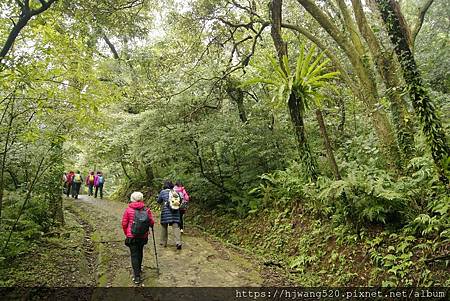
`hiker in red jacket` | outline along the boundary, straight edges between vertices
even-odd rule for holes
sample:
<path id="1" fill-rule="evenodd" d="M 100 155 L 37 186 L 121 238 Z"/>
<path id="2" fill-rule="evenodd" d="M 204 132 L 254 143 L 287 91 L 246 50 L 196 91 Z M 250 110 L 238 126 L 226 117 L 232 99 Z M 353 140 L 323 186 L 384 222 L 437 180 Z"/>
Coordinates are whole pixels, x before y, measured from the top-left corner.
<path id="1" fill-rule="evenodd" d="M 66 194 L 68 198 L 69 197 L 73 185 L 72 185 L 73 183 L 74 171 L 70 171 L 67 175 L 66 177 L 67 179 L 67 190 Z"/>
<path id="2" fill-rule="evenodd" d="M 131 260 L 133 271 L 133 281 L 136 285 L 140 283 L 141 269 L 143 257 L 143 250 L 144 246 L 148 241 L 148 234 L 149 228 L 153 228 L 154 220 L 150 209 L 146 208 L 143 199 L 143 194 L 140 192 L 133 192 L 130 197 L 130 202 L 123 215 L 122 224 L 123 231 L 126 236 L 125 244 L 130 248 Z"/>

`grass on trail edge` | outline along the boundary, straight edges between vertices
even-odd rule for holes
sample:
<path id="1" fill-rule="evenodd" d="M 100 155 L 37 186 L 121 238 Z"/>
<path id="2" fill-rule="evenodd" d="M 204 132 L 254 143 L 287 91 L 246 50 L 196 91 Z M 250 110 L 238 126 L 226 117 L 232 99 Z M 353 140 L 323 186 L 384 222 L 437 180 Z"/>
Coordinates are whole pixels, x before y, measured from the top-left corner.
<path id="1" fill-rule="evenodd" d="M 433 286 L 450 286 L 448 274 L 450 259 L 444 260 L 430 261 L 426 258 L 434 258 L 440 254 L 450 254 L 450 245 L 446 240 L 439 237 L 430 238 L 413 236 L 406 231 L 401 230 L 393 231 L 384 230 L 378 225 L 361 232 L 359 236 L 355 234 L 352 228 L 344 225 L 335 228 L 331 222 L 315 218 L 299 209 L 280 212 L 266 208 L 263 212 L 240 219 L 230 214 L 202 210 L 192 206 L 186 215 L 186 223 L 197 225 L 209 233 L 236 247 L 260 256 L 265 265 L 279 267 L 289 274 L 288 278 L 298 286 Z"/>
<path id="2" fill-rule="evenodd" d="M 57 287 L 77 287 L 90 286 L 94 285 L 93 279 L 88 270 L 88 266 L 87 259 L 84 253 L 83 246 L 85 232 L 83 228 L 77 221 L 76 217 L 69 211 L 65 209 L 65 225 L 62 227 L 52 232 L 52 236 L 45 236 L 38 240 L 29 243 L 29 249 L 7 262 L 1 263 L 0 276 L 0 287 L 11 287 L 15 286 L 20 287 L 34 286 Z"/>

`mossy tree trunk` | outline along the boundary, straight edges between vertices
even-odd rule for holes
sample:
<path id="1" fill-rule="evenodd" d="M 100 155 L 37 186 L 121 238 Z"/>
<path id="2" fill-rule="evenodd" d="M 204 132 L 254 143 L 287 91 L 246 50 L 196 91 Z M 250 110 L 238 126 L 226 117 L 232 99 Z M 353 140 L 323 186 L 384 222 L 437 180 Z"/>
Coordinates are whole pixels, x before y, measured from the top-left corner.
<path id="1" fill-rule="evenodd" d="M 447 184 L 449 179 L 445 176 L 443 164 L 443 160 L 449 156 L 449 147 L 447 143 L 447 139 L 439 118 L 436 113 L 435 107 L 426 89 L 417 66 L 412 52 L 410 48 L 410 44 L 407 26 L 397 2 L 393 0 L 376 0 L 377 4 L 399 60 L 402 68 L 404 78 L 409 88 L 413 106 L 420 121 L 425 135 L 429 144 L 434 161 L 438 169 L 442 181 Z"/>
<path id="2" fill-rule="evenodd" d="M 375 66 L 383 81 L 387 90 L 387 96 L 390 101 L 390 109 L 393 123 L 401 155 L 404 160 L 409 160 L 414 154 L 414 144 L 413 129 L 411 123 L 411 118 L 407 118 L 408 112 L 404 104 L 400 87 L 401 85 L 400 80 L 396 72 L 396 68 L 394 58 L 384 50 L 380 42 L 373 31 L 367 20 L 361 0 L 351 0 L 356 22 L 359 30 L 362 36 L 367 43 L 369 51 L 375 63 Z"/>
<path id="3" fill-rule="evenodd" d="M 237 104 L 238 111 L 240 120 L 244 123 L 248 122 L 247 121 L 247 116 L 245 107 L 244 102 L 244 92 L 239 86 L 240 83 L 234 79 L 230 78 L 227 78 L 226 85 L 225 89 L 228 95 L 231 99 L 233 101 Z"/>
<path id="4" fill-rule="evenodd" d="M 375 131 L 380 142 L 380 145 L 385 155 L 386 160 L 390 162 L 398 168 L 401 168 L 398 161 L 400 155 L 392 127 L 388 117 L 384 111 L 380 109 L 378 90 L 375 76 L 371 62 L 367 58 L 367 53 L 362 43 L 361 38 L 347 8 L 345 1 L 341 0 L 337 1 L 340 12 L 343 17 L 343 25 L 344 31 L 342 31 L 330 17 L 312 0 L 297 0 L 298 3 L 311 15 L 339 46 L 346 55 L 350 62 L 358 78 L 360 91 L 357 95 L 362 101 L 367 109 L 367 113 L 372 122 Z"/>
<path id="5" fill-rule="evenodd" d="M 315 110 L 317 120 L 318 120 L 320 131 L 322 135 L 324 141 L 324 145 L 327 153 L 327 157 L 331 168 L 333 173 L 336 180 L 341 180 L 341 176 L 336 162 L 334 154 L 326 127 L 322 112 L 320 109 Z"/>
<path id="6" fill-rule="evenodd" d="M 302 100 L 295 96 L 295 93 L 291 92 L 288 102 L 288 106 L 291 120 L 297 140 L 298 148 L 301 162 L 305 168 L 305 170 L 313 181 L 316 181 L 318 173 L 318 168 L 317 163 L 311 152 L 310 148 L 308 144 L 305 130 L 303 113 L 301 109 L 301 102 Z M 282 13 L 282 0 L 273 0 L 271 3 L 271 15 L 272 23 L 271 34 L 278 56 L 280 62 L 280 66 L 287 75 L 283 62 L 283 57 L 288 56 L 287 45 L 283 40 L 281 35 Z"/>

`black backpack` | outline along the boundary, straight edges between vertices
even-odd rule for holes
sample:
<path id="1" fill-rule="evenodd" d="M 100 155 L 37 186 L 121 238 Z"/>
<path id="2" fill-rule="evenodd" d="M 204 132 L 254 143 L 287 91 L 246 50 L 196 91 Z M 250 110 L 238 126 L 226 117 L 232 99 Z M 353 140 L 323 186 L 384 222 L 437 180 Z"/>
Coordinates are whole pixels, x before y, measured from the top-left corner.
<path id="1" fill-rule="evenodd" d="M 133 235 L 142 235 L 149 231 L 150 225 L 150 221 L 147 210 L 145 207 L 140 209 L 135 209 L 135 213 L 133 223 L 131 227 L 131 231 Z"/>

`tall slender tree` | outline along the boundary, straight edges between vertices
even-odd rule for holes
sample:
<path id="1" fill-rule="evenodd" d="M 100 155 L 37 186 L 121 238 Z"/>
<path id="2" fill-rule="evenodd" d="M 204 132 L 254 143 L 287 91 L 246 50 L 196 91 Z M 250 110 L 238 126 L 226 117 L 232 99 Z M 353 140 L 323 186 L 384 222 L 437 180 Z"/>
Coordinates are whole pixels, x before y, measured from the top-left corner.
<path id="1" fill-rule="evenodd" d="M 390 38 L 400 62 L 405 80 L 408 86 L 414 108 L 420 120 L 424 134 L 426 137 L 431 150 L 432 155 L 439 172 L 441 180 L 448 185 L 448 179 L 445 175 L 444 166 L 444 162 L 449 156 L 450 150 L 444 130 L 433 103 L 425 86 L 411 50 L 410 45 L 408 30 L 405 20 L 400 10 L 399 4 L 394 0 L 376 0 Z"/>
<path id="2" fill-rule="evenodd" d="M 307 139 L 305 128 L 302 106 L 302 100 L 292 91 L 289 96 L 288 101 L 288 105 L 290 116 L 296 136 L 301 159 L 309 175 L 314 181 L 317 179 L 318 171 L 317 163 L 311 152 Z M 287 44 L 283 39 L 281 34 L 282 14 L 282 0 L 273 0 L 271 3 L 271 17 L 272 23 L 271 34 L 278 56 L 280 66 L 286 77 L 289 75 L 286 69 L 286 64 L 288 53 Z"/>

